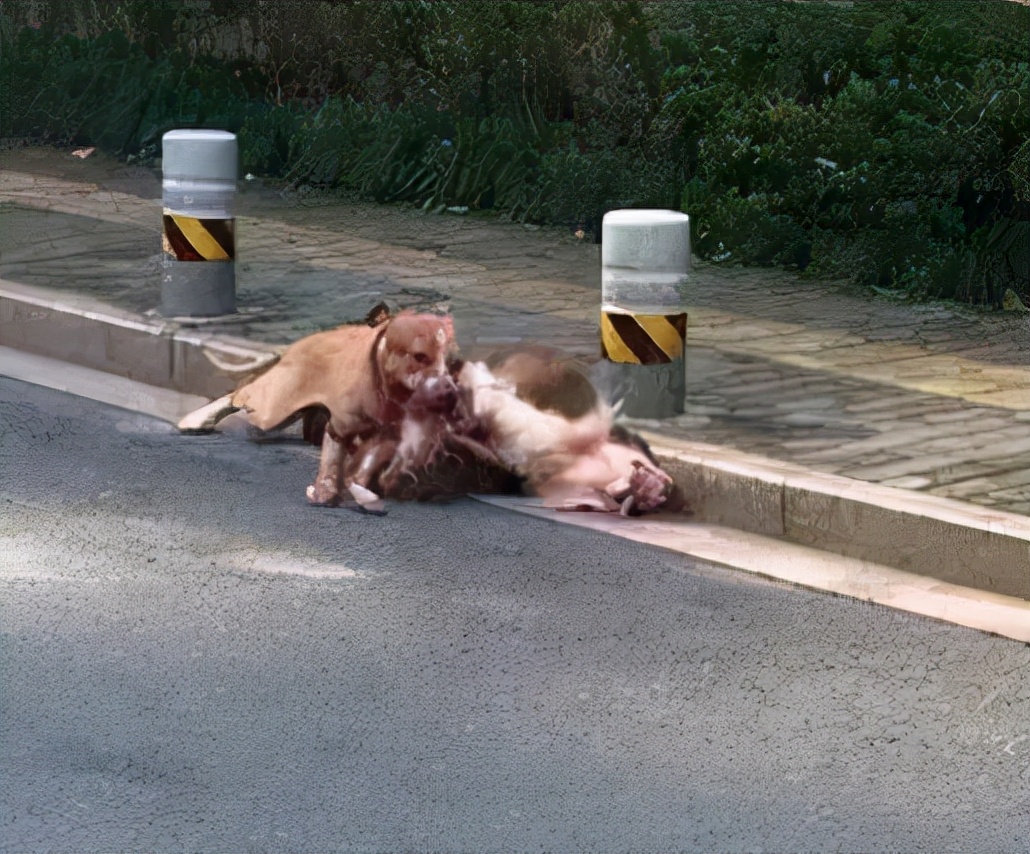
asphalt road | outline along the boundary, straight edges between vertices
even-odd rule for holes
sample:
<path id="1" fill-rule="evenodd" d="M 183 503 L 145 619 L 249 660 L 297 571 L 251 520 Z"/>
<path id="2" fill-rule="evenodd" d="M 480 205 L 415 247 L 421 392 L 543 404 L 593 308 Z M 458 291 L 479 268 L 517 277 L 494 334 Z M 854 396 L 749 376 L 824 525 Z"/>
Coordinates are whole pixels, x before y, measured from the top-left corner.
<path id="1" fill-rule="evenodd" d="M 445 506 L 395 505 L 384 519 L 306 506 L 302 493 L 316 465 L 311 450 L 295 444 L 250 444 L 237 435 L 180 438 L 164 423 L 0 377 L 0 802 L 3 851 L 854 851 L 1030 851 L 1030 647 L 880 607 L 769 583 L 651 548 L 462 501 Z"/>

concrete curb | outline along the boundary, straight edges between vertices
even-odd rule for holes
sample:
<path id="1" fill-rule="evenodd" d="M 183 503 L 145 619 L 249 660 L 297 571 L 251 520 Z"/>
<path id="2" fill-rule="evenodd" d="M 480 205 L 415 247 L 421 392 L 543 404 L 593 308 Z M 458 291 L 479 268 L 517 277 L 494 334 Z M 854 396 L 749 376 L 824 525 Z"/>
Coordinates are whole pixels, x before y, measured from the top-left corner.
<path id="1" fill-rule="evenodd" d="M 777 581 L 870 602 L 1030 643 L 1030 601 L 940 581 L 934 578 L 801 545 L 781 538 L 770 537 L 667 513 L 628 519 L 614 514 L 556 513 L 536 499 L 523 497 L 475 495 L 476 500 L 514 512 L 526 514 L 556 524 L 568 524 L 651 545 Z"/>
<path id="2" fill-rule="evenodd" d="M 1030 600 L 1030 518 L 925 494 L 808 470 L 801 467 L 702 443 L 673 442 L 657 433 L 640 431 L 669 473 L 688 496 L 695 496 L 695 520 L 787 541 L 954 584 Z"/>
<path id="3" fill-rule="evenodd" d="M 0 346 L 55 359 L 160 388 L 213 398 L 231 391 L 243 377 L 261 367 L 278 353 L 275 347 L 186 328 L 171 320 L 145 318 L 75 294 L 57 294 L 49 290 L 0 280 Z"/>
<path id="4" fill-rule="evenodd" d="M 665 467 L 692 500 L 695 522 L 727 527 L 938 580 L 946 583 L 1030 601 L 1030 518 L 909 491 L 821 473 L 721 447 L 672 440 L 652 430 L 639 429 Z M 98 382 L 82 374 L 84 386 L 95 388 L 88 396 L 167 418 L 200 397 L 213 398 L 224 394 L 278 353 L 278 348 L 239 338 L 184 328 L 174 321 L 144 318 L 74 295 L 0 281 L 0 346 L 121 378 L 129 383 L 97 393 Z M 169 390 L 180 397 L 147 410 L 147 401 L 157 399 L 141 390 L 144 385 Z"/>

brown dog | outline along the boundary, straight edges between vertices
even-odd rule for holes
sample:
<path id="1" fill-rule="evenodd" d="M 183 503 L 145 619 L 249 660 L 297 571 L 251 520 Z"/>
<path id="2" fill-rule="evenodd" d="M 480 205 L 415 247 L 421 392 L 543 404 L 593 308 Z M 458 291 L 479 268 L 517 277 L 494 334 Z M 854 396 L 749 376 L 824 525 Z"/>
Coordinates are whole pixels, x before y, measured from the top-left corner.
<path id="1" fill-rule="evenodd" d="M 284 426 L 313 411 L 328 412 L 316 481 L 306 490 L 312 504 L 337 504 L 341 499 L 341 469 L 346 458 L 364 438 L 400 421 L 412 392 L 427 378 L 447 374 L 447 360 L 456 348 L 451 317 L 403 312 L 392 318 L 373 313 L 365 324 L 346 325 L 302 338 L 286 349 L 280 360 L 262 375 L 233 392 L 186 416 L 178 425 L 183 432 L 209 432 L 226 415 L 241 409 L 248 411 L 249 421 L 263 431 Z"/>

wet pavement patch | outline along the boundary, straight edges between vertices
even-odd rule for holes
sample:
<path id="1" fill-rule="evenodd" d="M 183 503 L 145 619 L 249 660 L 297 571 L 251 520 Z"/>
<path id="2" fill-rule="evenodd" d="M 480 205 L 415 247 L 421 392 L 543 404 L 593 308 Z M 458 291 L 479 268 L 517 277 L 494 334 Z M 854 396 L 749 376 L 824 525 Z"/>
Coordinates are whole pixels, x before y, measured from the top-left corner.
<path id="1" fill-rule="evenodd" d="M 161 246 L 157 220 L 152 229 L 70 214 L 31 208 L 0 201 L 0 277 L 12 281 L 88 296 L 130 311 L 143 312 L 157 304 L 159 300 Z"/>

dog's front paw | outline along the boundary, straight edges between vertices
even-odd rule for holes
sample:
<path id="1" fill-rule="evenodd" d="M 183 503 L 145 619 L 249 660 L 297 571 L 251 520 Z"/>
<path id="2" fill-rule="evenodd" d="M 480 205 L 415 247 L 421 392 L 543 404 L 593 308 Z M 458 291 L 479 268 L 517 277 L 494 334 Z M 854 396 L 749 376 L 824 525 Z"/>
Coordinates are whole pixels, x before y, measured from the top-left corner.
<path id="1" fill-rule="evenodd" d="M 317 480 L 314 484 L 308 486 L 306 490 L 306 495 L 310 504 L 317 506 L 336 506 L 340 500 L 340 496 L 336 484 L 330 480 L 325 478 Z"/>

